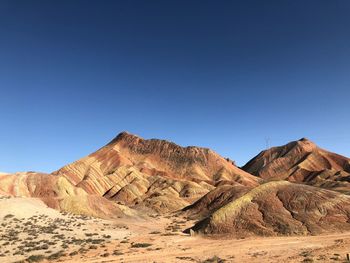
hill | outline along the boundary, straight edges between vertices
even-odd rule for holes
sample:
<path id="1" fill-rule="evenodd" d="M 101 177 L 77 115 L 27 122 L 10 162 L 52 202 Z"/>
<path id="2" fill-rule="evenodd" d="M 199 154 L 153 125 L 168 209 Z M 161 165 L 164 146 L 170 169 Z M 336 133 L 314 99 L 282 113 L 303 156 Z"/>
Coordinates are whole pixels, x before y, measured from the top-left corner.
<path id="1" fill-rule="evenodd" d="M 245 171 L 266 180 L 287 180 L 291 182 L 304 183 L 311 185 L 339 191 L 345 193 L 350 193 L 350 159 L 346 157 L 330 152 L 319 147 L 308 139 L 304 138 L 298 141 L 294 141 L 282 146 L 274 147 L 260 153 L 241 168 Z"/>
<path id="2" fill-rule="evenodd" d="M 219 200 L 211 203 L 211 207 L 218 201 L 219 207 L 210 213 L 210 215 L 195 224 L 191 229 L 197 232 L 212 235 L 231 235 L 235 237 L 244 237 L 252 235 L 266 236 L 287 235 L 304 235 L 346 231 L 350 231 L 350 196 L 336 192 L 305 185 L 296 184 L 285 181 L 276 181 L 263 184 L 243 194 L 241 193 L 232 199 L 232 194 L 227 194 L 228 200 Z M 208 200 L 208 195 L 202 198 Z"/>
<path id="3" fill-rule="evenodd" d="M 39 199 L 51 208 L 59 210 L 73 213 L 105 218 L 115 218 L 123 216 L 136 216 L 137 213 L 127 207 L 111 202 L 100 196 L 86 193 L 84 190 L 71 184 L 68 180 L 63 177 L 40 173 L 30 172 L 22 172 L 20 173 L 0 175 L 0 195 L 29 198 L 34 198 Z"/>

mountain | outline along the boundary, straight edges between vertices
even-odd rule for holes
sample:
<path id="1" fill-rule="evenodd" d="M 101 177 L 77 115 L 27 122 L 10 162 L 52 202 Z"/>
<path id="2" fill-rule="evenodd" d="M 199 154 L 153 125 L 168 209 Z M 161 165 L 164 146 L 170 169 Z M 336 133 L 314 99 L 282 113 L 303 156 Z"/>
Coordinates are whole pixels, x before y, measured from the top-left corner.
<path id="1" fill-rule="evenodd" d="M 194 225 L 191 229 L 196 232 L 212 235 L 229 235 L 239 238 L 254 235 L 265 236 L 288 235 L 304 235 L 346 231 L 350 231 L 350 196 L 336 192 L 306 185 L 292 183 L 285 181 L 275 181 L 263 184 L 245 192 L 243 190 L 227 189 L 223 191 L 214 190 L 199 200 L 196 205 L 183 209 L 188 213 L 196 215 L 199 204 L 203 207 L 208 207 L 209 214 L 203 219 Z M 217 198 L 223 194 L 227 196 L 223 198 Z"/>
<path id="2" fill-rule="evenodd" d="M 123 132 L 105 146 L 93 153 L 56 171 L 54 175 L 64 177 L 72 184 L 91 194 L 95 194 L 126 205 L 153 209 L 159 212 L 173 211 L 187 206 L 207 193 L 217 185 L 227 182 L 232 185 L 253 187 L 259 185 L 260 179 L 238 168 L 230 161 L 222 157 L 210 149 L 192 146 L 182 147 L 174 143 L 163 140 L 153 139 L 146 140 L 131 134 Z"/>
<path id="3" fill-rule="evenodd" d="M 0 174 L 0 195 L 37 198 L 41 200 L 49 207 L 68 212 L 106 218 L 127 217 L 140 217 L 151 212 L 164 213 L 176 211 L 179 215 L 198 221 L 191 229 L 196 232 L 212 235 L 231 235 L 235 237 L 243 237 L 253 235 L 267 236 L 282 235 L 298 235 L 317 234 L 350 230 L 350 196 L 336 191 L 346 192 L 349 186 L 349 159 L 322 149 L 307 139 L 302 139 L 280 147 L 275 147 L 261 153 L 249 162 L 241 169 L 228 159 L 222 157 L 210 149 L 192 146 L 182 147 L 169 141 L 154 139 L 144 139 L 135 135 L 123 132 L 97 151 L 50 174 L 32 172 L 9 174 Z M 338 190 L 333 191 L 324 188 Z"/>
<path id="4" fill-rule="evenodd" d="M 241 168 L 245 171 L 266 180 L 287 180 L 291 182 L 304 183 L 311 185 L 339 191 L 345 193 L 350 193 L 350 159 L 346 157 L 330 152 L 320 148 L 308 139 L 304 138 L 298 141 L 294 141 L 283 146 L 274 147 L 260 153 Z"/>

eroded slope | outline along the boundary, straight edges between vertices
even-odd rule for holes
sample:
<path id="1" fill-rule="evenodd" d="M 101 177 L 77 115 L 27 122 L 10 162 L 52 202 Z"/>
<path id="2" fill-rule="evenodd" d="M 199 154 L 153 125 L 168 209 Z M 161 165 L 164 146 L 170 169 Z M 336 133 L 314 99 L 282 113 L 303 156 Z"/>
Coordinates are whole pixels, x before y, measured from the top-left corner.
<path id="1" fill-rule="evenodd" d="M 305 185 L 295 184 L 285 181 L 277 181 L 264 184 L 255 188 L 232 201 L 215 210 L 211 215 L 197 223 L 192 229 L 205 234 L 227 234 L 238 237 L 253 235 L 267 236 L 284 235 L 297 235 L 318 234 L 330 232 L 337 232 L 345 230 L 350 230 L 350 196 L 336 192 Z"/>
<path id="2" fill-rule="evenodd" d="M 52 208 L 78 214 L 82 214 L 99 217 L 111 218 L 125 215 L 134 216 L 138 214 L 127 207 L 111 202 L 100 196 L 86 193 L 82 188 L 76 187 L 73 185 L 64 177 L 47 174 L 31 172 L 22 172 L 24 173 L 6 174 L 0 175 L 0 194 L 17 197 L 37 198 L 43 201 L 47 205 Z"/>

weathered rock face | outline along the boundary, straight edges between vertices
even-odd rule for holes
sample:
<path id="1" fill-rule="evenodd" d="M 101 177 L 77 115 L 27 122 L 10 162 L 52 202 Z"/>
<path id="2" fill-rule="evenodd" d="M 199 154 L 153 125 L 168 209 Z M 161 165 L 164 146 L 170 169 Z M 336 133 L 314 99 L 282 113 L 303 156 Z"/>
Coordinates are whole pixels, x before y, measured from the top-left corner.
<path id="1" fill-rule="evenodd" d="M 234 185 L 258 186 L 260 179 L 245 172 L 209 149 L 196 147 L 181 147 L 168 141 L 152 139 L 148 140 L 123 132 L 108 144 L 94 153 L 62 168 L 54 173 L 65 178 L 74 185 L 78 186 L 90 194 L 96 194 L 129 205 L 144 205 L 160 212 L 177 210 L 193 202 L 214 188 L 216 183 L 227 181 Z"/>
<path id="2" fill-rule="evenodd" d="M 0 175 L 0 194 L 18 197 L 31 197 L 40 199 L 49 207 L 63 211 L 93 216 L 109 218 L 129 215 L 132 216 L 137 214 L 127 207 L 111 202 L 100 196 L 87 194 L 84 190 L 71 184 L 67 179 L 63 177 L 40 173 L 30 172 L 23 172 L 25 173 L 5 174 Z"/>
<path id="3" fill-rule="evenodd" d="M 337 232 L 345 230 L 350 230 L 350 196 L 336 192 L 305 185 L 295 184 L 284 181 L 276 181 L 263 184 L 243 194 L 239 192 L 232 201 L 232 193 L 227 195 L 228 202 L 218 199 L 207 201 L 212 208 L 218 201 L 220 208 L 215 210 L 208 217 L 198 222 L 192 229 L 197 232 L 214 235 L 231 235 L 237 237 L 243 237 L 251 235 L 269 236 L 282 235 L 297 235 L 318 234 L 330 232 Z M 202 198 L 201 202 L 205 202 L 209 199 L 208 195 Z"/>
<path id="4" fill-rule="evenodd" d="M 301 140 L 292 142 L 286 145 L 278 147 L 274 147 L 268 150 L 262 152 L 246 164 L 242 169 L 249 173 L 253 174 L 267 180 L 287 180 L 293 182 L 304 183 L 329 189 L 335 190 L 346 193 L 350 193 L 350 159 L 346 157 L 321 149 L 309 140 L 303 138 Z"/>

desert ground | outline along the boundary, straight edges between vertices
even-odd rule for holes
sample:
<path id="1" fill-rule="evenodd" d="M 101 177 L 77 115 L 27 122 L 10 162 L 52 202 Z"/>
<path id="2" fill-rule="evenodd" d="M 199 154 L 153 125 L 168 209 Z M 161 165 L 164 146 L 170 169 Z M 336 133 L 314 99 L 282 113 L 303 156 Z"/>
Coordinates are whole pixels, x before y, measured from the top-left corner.
<path id="1" fill-rule="evenodd" d="M 47 207 L 41 200 L 33 198 L 18 198 L 3 196 L 0 199 L 0 262 L 164 262 L 346 262 L 346 254 L 350 252 L 350 232 L 335 234 L 315 236 L 265 237 L 239 239 L 227 238 L 209 238 L 198 235 L 192 236 L 181 232 L 195 222 L 173 213 L 161 216 L 153 213 L 150 218 L 127 219 L 123 218 L 112 220 L 106 220 L 60 212 Z"/>

